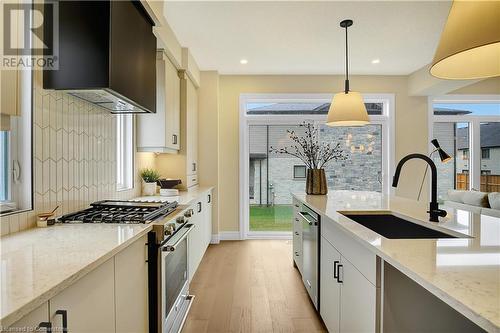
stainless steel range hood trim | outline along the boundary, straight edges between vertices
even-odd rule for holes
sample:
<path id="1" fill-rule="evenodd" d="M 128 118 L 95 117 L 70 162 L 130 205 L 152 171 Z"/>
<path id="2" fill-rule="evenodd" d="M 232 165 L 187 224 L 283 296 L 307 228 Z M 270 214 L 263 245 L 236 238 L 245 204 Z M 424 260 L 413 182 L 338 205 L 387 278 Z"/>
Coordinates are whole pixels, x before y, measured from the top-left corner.
<path id="1" fill-rule="evenodd" d="M 109 112 L 113 114 L 131 114 L 156 113 L 140 105 L 139 104 L 109 88 L 104 88 L 100 89 L 68 89 L 60 90 L 70 95 L 90 103 L 101 107 L 105 109 Z M 95 94 L 105 99 L 109 99 L 109 102 L 95 102 L 84 97 L 85 94 Z M 115 108 L 111 108 L 108 106 L 111 102 L 114 105 L 123 105 L 123 110 L 118 110 Z"/>

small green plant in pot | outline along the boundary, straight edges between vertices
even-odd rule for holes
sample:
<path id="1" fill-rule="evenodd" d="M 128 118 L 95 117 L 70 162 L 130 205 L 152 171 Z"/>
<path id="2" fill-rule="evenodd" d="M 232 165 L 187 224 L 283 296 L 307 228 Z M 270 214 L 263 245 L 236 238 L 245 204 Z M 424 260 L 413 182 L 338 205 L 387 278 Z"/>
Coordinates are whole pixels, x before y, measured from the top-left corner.
<path id="1" fill-rule="evenodd" d="M 147 168 L 140 170 L 140 176 L 143 181 L 142 188 L 142 194 L 146 196 L 151 196 L 156 194 L 157 188 L 157 182 L 160 178 L 160 175 L 158 171 L 153 169 Z"/>

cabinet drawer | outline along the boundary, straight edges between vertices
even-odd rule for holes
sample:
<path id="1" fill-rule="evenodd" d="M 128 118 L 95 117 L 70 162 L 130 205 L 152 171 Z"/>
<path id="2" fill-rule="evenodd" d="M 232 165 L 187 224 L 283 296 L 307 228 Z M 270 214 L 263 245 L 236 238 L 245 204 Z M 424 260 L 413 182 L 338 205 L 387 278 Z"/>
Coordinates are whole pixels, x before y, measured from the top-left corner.
<path id="1" fill-rule="evenodd" d="M 187 176 L 187 186 L 188 188 L 193 186 L 198 185 L 198 176 L 196 175 L 191 175 Z"/>
<path id="2" fill-rule="evenodd" d="M 298 268 L 300 273 L 302 274 L 303 261 L 302 244 L 302 239 L 301 235 L 298 236 L 294 234 L 293 239 L 293 251 L 292 256 L 293 254 L 293 259 L 295 262 Z"/>
<path id="3" fill-rule="evenodd" d="M 348 260 L 374 285 L 377 285 L 377 260 L 376 255 L 366 248 L 337 226 L 335 222 L 326 217 L 323 217 L 321 227 L 321 235 L 329 242 Z"/>

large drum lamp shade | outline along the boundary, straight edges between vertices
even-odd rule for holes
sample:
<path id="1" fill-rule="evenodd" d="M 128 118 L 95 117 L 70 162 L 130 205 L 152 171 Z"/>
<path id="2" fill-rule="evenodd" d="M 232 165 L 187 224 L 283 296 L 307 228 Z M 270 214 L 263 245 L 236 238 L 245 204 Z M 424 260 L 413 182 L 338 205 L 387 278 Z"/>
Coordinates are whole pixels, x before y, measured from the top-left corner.
<path id="1" fill-rule="evenodd" d="M 500 76 L 500 1 L 492 0 L 486 1 L 454 0 L 430 69 L 430 73 L 436 77 L 446 79 L 476 79 Z"/>

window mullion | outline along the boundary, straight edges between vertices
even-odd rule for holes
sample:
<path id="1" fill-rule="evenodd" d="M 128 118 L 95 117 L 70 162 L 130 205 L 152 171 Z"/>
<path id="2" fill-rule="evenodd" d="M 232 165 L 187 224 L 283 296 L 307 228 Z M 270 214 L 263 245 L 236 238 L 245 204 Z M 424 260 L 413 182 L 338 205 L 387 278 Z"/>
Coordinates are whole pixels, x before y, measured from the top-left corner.
<path id="1" fill-rule="evenodd" d="M 475 189 L 480 190 L 481 158 L 480 128 L 480 121 L 470 121 L 471 126 L 471 130 L 470 137 L 471 137 L 470 144 L 469 160 L 470 168 L 471 189 Z"/>

